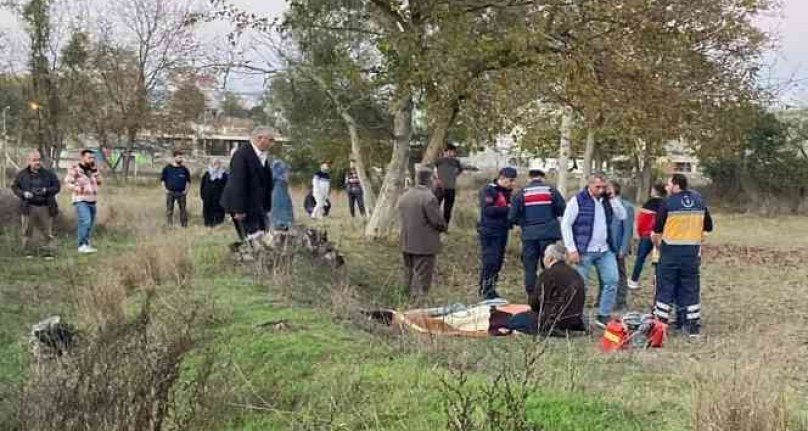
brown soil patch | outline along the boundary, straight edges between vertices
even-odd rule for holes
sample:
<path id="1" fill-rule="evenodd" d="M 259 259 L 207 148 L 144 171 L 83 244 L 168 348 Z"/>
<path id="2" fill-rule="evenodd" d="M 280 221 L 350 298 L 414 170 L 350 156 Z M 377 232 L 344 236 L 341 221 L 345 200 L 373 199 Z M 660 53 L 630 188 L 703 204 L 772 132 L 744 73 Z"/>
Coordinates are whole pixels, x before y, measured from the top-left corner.
<path id="1" fill-rule="evenodd" d="M 757 246 L 749 246 L 729 244 L 710 244 L 704 246 L 702 250 L 702 256 L 705 263 L 733 266 L 766 265 L 788 268 L 800 267 L 808 263 L 808 249 L 804 248 L 781 248 Z"/>

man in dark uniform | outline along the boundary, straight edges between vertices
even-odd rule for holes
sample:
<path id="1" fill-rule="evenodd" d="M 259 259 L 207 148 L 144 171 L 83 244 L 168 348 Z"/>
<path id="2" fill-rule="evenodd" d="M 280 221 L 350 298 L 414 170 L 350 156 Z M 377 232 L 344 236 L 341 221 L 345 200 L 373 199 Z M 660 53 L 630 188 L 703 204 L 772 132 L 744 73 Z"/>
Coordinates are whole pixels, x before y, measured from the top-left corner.
<path id="1" fill-rule="evenodd" d="M 524 270 L 525 289 L 529 297 L 536 287 L 539 261 L 543 271 L 544 267 L 542 257 L 547 247 L 562 239 L 559 218 L 563 216 L 566 204 L 562 195 L 553 187 L 544 183 L 545 173 L 537 166 L 532 166 L 529 171 L 530 181 L 513 199 L 509 215 L 509 223 L 521 226 L 522 250 L 522 258 Z"/>
<path id="2" fill-rule="evenodd" d="M 480 294 L 485 299 L 494 299 L 500 297 L 496 290 L 496 285 L 503 262 L 510 226 L 508 222 L 508 216 L 511 199 L 511 195 L 517 175 L 517 171 L 511 167 L 502 168 L 496 180 L 482 188 L 479 195 L 480 205 L 480 221 L 478 225 L 478 230 L 481 249 L 481 261 Z"/>
<path id="3" fill-rule="evenodd" d="M 267 150 L 274 145 L 274 137 L 271 131 L 263 126 L 254 130 L 251 135 L 251 143 L 243 145 L 233 154 L 230 165 L 230 177 L 226 185 L 220 202 L 225 211 L 231 214 L 240 239 L 244 240 L 249 236 L 260 231 L 267 231 L 267 217 L 271 209 L 271 197 L 273 186 L 273 178 L 271 168 L 271 164 L 268 159 Z"/>
<path id="4" fill-rule="evenodd" d="M 660 249 L 660 259 L 657 269 L 657 286 L 654 313 L 660 319 L 667 322 L 671 318 L 672 306 L 676 305 L 676 328 L 683 331 L 690 336 L 696 337 L 700 335 L 700 278 L 701 246 L 704 234 L 713 230 L 712 218 L 700 194 L 694 191 L 688 190 L 687 178 L 680 174 L 675 174 L 669 179 L 667 187 L 669 196 L 657 213 L 656 225 L 652 237 L 654 244 Z"/>

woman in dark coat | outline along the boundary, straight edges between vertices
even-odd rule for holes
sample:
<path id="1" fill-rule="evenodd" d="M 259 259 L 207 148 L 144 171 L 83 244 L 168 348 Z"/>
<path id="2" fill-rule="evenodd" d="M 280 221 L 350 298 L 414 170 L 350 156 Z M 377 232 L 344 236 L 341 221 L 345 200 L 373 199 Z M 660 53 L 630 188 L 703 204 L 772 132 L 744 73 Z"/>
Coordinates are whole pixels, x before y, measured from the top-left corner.
<path id="1" fill-rule="evenodd" d="M 204 222 L 205 226 L 213 227 L 223 223 L 225 216 L 225 211 L 220 204 L 220 199 L 227 182 L 228 176 L 222 165 L 221 160 L 215 159 L 205 173 L 202 179 L 200 187 L 200 194 L 202 201 Z"/>

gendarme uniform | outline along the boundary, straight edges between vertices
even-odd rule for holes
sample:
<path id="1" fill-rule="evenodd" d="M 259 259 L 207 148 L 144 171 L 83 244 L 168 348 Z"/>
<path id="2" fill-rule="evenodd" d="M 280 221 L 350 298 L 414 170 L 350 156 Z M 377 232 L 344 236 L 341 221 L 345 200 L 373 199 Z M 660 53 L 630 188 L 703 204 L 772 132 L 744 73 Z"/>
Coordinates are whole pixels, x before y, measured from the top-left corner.
<path id="1" fill-rule="evenodd" d="M 486 299 L 492 299 L 499 296 L 496 291 L 496 285 L 503 262 L 510 227 L 508 216 L 511 200 L 511 190 L 500 186 L 495 181 L 481 188 L 479 196 L 480 202 L 480 222 L 477 224 L 481 250 L 480 294 Z M 516 178 L 517 173 L 515 169 L 507 167 L 500 170 L 500 175 L 510 178 Z"/>
<path id="2" fill-rule="evenodd" d="M 674 306 L 676 307 L 676 329 L 683 329 L 690 334 L 698 334 L 700 329 L 700 272 L 701 248 L 704 232 L 711 232 L 713 228 L 712 218 L 700 194 L 690 190 L 684 190 L 669 197 L 660 208 L 657 217 L 657 221 L 654 232 L 662 235 L 662 242 L 660 246 L 660 258 L 657 268 L 657 287 L 654 314 L 665 322 L 671 319 Z"/>
<path id="3" fill-rule="evenodd" d="M 510 223 L 521 227 L 522 249 L 522 257 L 524 269 L 525 289 L 529 297 L 537 285 L 537 271 L 545 250 L 550 245 L 562 238 L 559 218 L 563 216 L 566 206 L 563 196 L 553 187 L 547 184 L 540 178 L 534 179 L 514 196 L 508 219 Z"/>

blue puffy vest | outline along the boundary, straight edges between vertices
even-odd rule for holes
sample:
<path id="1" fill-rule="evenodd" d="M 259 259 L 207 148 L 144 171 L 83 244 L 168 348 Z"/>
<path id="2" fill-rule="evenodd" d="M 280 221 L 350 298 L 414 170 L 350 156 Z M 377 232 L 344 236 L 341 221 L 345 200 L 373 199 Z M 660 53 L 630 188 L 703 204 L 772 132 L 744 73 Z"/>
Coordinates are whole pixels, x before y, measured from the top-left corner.
<path id="1" fill-rule="evenodd" d="M 578 215 L 572 227 L 575 244 L 579 253 L 585 253 L 593 236 L 596 202 L 585 187 L 576 197 L 578 206 Z M 618 252 L 614 248 L 611 229 L 610 230 L 614 216 L 613 209 L 607 199 L 603 199 L 602 202 L 606 218 L 607 243 L 611 251 Z"/>

